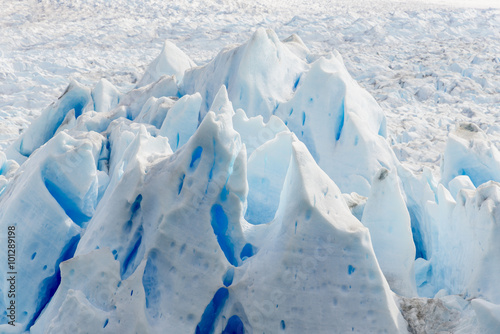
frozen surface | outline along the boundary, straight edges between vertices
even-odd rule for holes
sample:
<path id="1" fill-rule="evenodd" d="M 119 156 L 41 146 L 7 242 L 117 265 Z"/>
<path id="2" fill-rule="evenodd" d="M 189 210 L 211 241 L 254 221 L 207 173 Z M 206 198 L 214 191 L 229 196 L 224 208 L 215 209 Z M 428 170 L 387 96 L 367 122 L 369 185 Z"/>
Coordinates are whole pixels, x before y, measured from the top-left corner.
<path id="1" fill-rule="evenodd" d="M 42 0 L 0 3 L 0 182 L 0 228 L 17 222 L 19 283 L 17 327 L 7 325 L 6 313 L 0 313 L 0 332 L 74 333 L 222 333 L 283 332 L 496 333 L 500 331 L 500 295 L 495 283 L 500 279 L 499 216 L 500 191 L 498 107 L 500 103 L 500 12 L 498 3 L 483 1 L 472 3 L 447 1 L 297 2 L 146 2 L 128 0 L 63 2 Z M 8 305 L 6 276 L 1 273 L 0 310 Z"/>
<path id="2" fill-rule="evenodd" d="M 0 90 L 1 144 L 4 148 L 49 104 L 61 94 L 71 78 L 89 84 L 105 78 L 122 89 L 127 90 L 138 83 L 147 66 L 161 51 L 167 38 L 198 64 L 206 63 L 228 44 L 245 42 L 257 27 L 273 28 L 281 39 L 297 33 L 314 53 L 321 53 L 337 49 L 342 55 L 348 69 L 355 79 L 373 95 L 387 113 L 388 137 L 398 157 L 415 171 L 426 165 L 436 172 L 445 144 L 447 134 L 457 121 L 473 121 L 490 135 L 494 144 L 498 143 L 498 126 L 494 124 L 498 112 L 494 105 L 500 101 L 498 72 L 499 64 L 499 3 L 495 1 L 414 0 L 410 1 L 318 1 L 305 3 L 301 1 L 259 2 L 235 1 L 177 2 L 173 5 L 163 1 L 114 0 L 110 1 L 86 0 L 68 4 L 54 0 L 4 2 L 2 6 L 0 45 Z"/>
<path id="3" fill-rule="evenodd" d="M 369 230 L 352 215 L 337 184 L 319 166 L 305 144 L 274 115 L 265 124 L 260 117 L 248 118 L 243 108 L 235 112 L 227 91 L 239 86 L 220 87 L 206 113 L 199 93 L 176 98 L 178 89 L 169 89 L 172 77 L 160 77 L 156 82 L 123 95 L 118 105 L 95 112 L 91 92 L 100 89 L 100 82 L 92 89 L 72 84 L 58 102 L 44 111 L 41 117 L 9 147 L 7 156 L 20 160 L 21 166 L 6 188 L 1 200 L 3 226 L 14 220 L 19 221 L 21 240 L 32 248 L 19 251 L 19 266 L 32 271 L 19 273 L 19 285 L 34 284 L 19 300 L 24 316 L 17 319 L 19 329 L 39 333 L 54 333 L 89 330 L 128 333 L 193 333 L 276 331 L 305 332 L 406 332 L 407 325 L 372 248 Z M 245 141 L 233 126 L 233 118 L 239 129 L 251 124 L 257 134 L 267 129 L 273 134 L 248 157 Z M 184 133 L 189 139 L 174 152 L 162 131 L 166 126 Z M 193 111 L 199 123 L 190 134 L 176 118 Z M 149 107 L 161 92 L 171 100 L 163 109 L 164 121 L 157 122 L 158 108 Z M 25 232 L 35 220 L 58 242 L 40 242 L 41 231 Z M 251 40 L 272 39 L 275 32 L 259 29 Z M 44 209 L 48 220 L 35 219 L 31 211 Z M 298 58 L 305 71 L 314 71 L 314 65 Z M 359 127 L 360 134 L 373 132 L 376 127 Z M 25 142 L 32 143 L 33 152 L 23 150 Z M 43 270 L 27 263 L 35 261 L 45 265 Z M 404 257 L 411 263 L 415 255 L 410 252 Z M 342 96 L 331 99 L 336 104 L 346 98 Z M 24 210 L 27 198 L 33 210 Z M 105 95 L 115 96 L 111 85 Z M 300 93 L 293 103 L 303 103 Z M 249 188 L 253 191 L 253 199 L 248 202 Z M 311 80 L 304 87 L 318 85 Z M 287 47 L 277 39 L 277 47 Z M 241 77 L 248 82 L 251 73 Z M 408 221 L 400 227 L 410 229 Z M 341 172 L 340 180 L 349 176 Z M 342 63 L 336 67 L 345 72 Z M 80 92 L 87 92 L 83 101 Z M 368 97 L 360 95 L 358 102 Z"/>
<path id="4" fill-rule="evenodd" d="M 394 172 L 382 168 L 374 177 L 372 189 L 365 206 L 361 221 L 370 231 L 375 252 L 380 265 L 392 289 L 400 295 L 408 297 L 416 296 L 415 274 L 414 270 L 415 248 L 412 237 L 410 217 L 398 183 L 398 179 Z"/>

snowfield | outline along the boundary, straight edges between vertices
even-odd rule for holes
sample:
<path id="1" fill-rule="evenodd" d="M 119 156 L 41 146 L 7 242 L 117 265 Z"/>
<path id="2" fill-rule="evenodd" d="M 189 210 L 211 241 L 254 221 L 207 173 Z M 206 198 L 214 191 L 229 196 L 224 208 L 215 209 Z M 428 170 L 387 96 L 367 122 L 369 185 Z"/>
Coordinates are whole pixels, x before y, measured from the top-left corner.
<path id="1" fill-rule="evenodd" d="M 69 333 L 498 333 L 500 329 L 500 294 L 495 284 L 500 278 L 500 81 L 500 4 L 489 1 L 375 1 L 256 2 L 236 1 L 181 2 L 118 0 L 82 0 L 70 2 L 43 0 L 3 2 L 0 22 L 0 230 L 16 229 L 16 311 L 12 313 L 8 270 L 0 270 L 0 333 Z M 2 250 L 0 260 L 6 267 L 11 260 Z"/>

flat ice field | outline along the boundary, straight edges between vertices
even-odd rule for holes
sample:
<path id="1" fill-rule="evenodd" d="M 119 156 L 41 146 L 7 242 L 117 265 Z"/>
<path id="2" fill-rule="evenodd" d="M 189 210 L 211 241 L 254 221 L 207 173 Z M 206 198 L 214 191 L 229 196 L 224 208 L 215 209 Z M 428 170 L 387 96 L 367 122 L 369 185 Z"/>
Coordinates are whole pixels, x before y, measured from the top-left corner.
<path id="1" fill-rule="evenodd" d="M 500 128 L 500 3 L 496 1 L 399 0 L 357 1 L 140 1 L 136 0 L 0 1 L 0 245 L 13 245 L 15 256 L 0 249 L 0 333 L 405 333 L 500 333 Z"/>

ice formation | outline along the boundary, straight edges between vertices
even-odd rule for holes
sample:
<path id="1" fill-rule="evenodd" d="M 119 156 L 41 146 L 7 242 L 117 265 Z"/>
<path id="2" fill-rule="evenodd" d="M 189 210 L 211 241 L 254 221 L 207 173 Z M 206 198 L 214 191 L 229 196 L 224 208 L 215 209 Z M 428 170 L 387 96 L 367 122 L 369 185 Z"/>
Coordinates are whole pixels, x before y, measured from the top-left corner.
<path id="1" fill-rule="evenodd" d="M 297 35 L 281 41 L 272 30 L 258 29 L 247 43 L 221 51 L 210 63 L 199 67 L 169 41 L 134 89 L 124 94 L 104 79 L 91 88 L 72 82 L 62 96 L 54 103 L 0 157 L 0 227 L 4 230 L 15 221 L 17 228 L 18 297 L 16 327 L 9 326 L 7 313 L 0 314 L 0 332 L 65 333 L 347 333 L 418 333 L 437 328 L 471 332 L 494 332 L 500 323 L 500 295 L 492 283 L 500 277 L 500 250 L 497 244 L 500 195 L 499 153 L 475 124 L 459 124 L 455 133 L 451 134 L 443 157 L 441 180 L 436 180 L 428 170 L 417 176 L 401 165 L 387 142 L 385 114 L 372 97 L 350 77 L 338 52 L 321 57 L 311 53 Z M 7 276 L 1 272 L 0 309 L 7 309 Z M 418 312 L 428 314 L 439 309 L 431 327 Z M 6 263 L 5 253 L 0 253 L 0 262 Z"/>

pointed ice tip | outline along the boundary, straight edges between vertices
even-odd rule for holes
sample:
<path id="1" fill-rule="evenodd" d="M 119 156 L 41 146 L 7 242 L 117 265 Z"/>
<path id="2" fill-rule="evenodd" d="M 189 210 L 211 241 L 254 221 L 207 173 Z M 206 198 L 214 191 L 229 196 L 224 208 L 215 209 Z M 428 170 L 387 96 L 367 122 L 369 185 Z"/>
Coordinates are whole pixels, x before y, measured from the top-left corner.
<path id="1" fill-rule="evenodd" d="M 295 43 L 299 44 L 305 48 L 307 48 L 302 39 L 296 34 L 293 34 L 288 37 L 285 39 L 281 41 L 284 43 Z"/>
<path id="2" fill-rule="evenodd" d="M 217 115 L 224 114 L 228 114 L 231 118 L 235 113 L 232 104 L 228 97 L 228 93 L 226 88 L 225 85 L 222 85 L 214 98 L 210 111 L 212 111 Z"/>
<path id="3" fill-rule="evenodd" d="M 310 51 L 307 46 L 306 46 L 298 35 L 294 34 L 293 34 L 281 42 L 291 51 L 302 60 L 306 60 L 308 63 L 308 56 L 310 55 Z"/>
<path id="4" fill-rule="evenodd" d="M 276 216 L 283 216 L 294 210 L 310 210 L 319 214 L 326 218 L 330 224 L 341 230 L 352 232 L 364 229 L 363 225 L 356 219 L 352 215 L 338 187 L 316 163 L 306 146 L 292 133 L 291 155 L 290 164 L 285 179 Z M 344 219 L 337 219 L 343 215 Z"/>
<path id="5" fill-rule="evenodd" d="M 96 85 L 97 86 L 113 86 L 107 79 L 103 78 L 101 78 Z"/>
<path id="6" fill-rule="evenodd" d="M 166 75 L 170 76 L 175 75 L 177 82 L 181 81 L 186 71 L 197 65 L 179 48 L 175 44 L 168 40 L 166 40 L 163 45 L 162 51 L 160 53 L 148 66 L 141 80 L 137 83 L 136 88 L 140 88 L 156 81 L 162 76 Z"/>
<path id="7" fill-rule="evenodd" d="M 163 44 L 163 46 L 162 50 L 160 54 L 160 57 L 162 57 L 168 60 L 168 58 L 172 56 L 174 54 L 181 54 L 186 56 L 187 57 L 188 56 L 172 42 L 168 40 L 165 40 Z"/>
<path id="8" fill-rule="evenodd" d="M 266 29 L 261 27 L 254 32 L 251 39 L 250 44 L 256 43 L 255 44 L 259 45 L 259 44 L 268 40 L 272 42 L 272 43 L 276 45 L 279 43 L 281 43 L 278 37 L 274 31 L 270 29 Z"/>
<path id="9" fill-rule="evenodd" d="M 93 90 L 95 92 L 99 92 L 102 94 L 109 94 L 112 92 L 118 94 L 120 93 L 116 87 L 116 86 L 111 83 L 111 82 L 104 78 L 101 78 L 95 86 Z"/>
<path id="10" fill-rule="evenodd" d="M 339 50 L 334 49 L 330 54 L 332 58 L 334 58 L 338 60 L 341 64 L 345 66 L 344 61 L 342 55 L 337 51 Z"/>
<path id="11" fill-rule="evenodd" d="M 256 39 L 265 38 L 266 34 L 266 29 L 262 27 L 259 27 L 253 34 L 251 40 Z"/>
<path id="12" fill-rule="evenodd" d="M 176 48 L 176 45 L 167 39 L 167 40 L 164 41 L 163 46 L 162 52 L 164 52 L 169 48 L 173 47 Z"/>
<path id="13" fill-rule="evenodd" d="M 84 86 L 82 85 L 74 79 L 70 79 L 70 82 L 63 93 L 62 94 L 58 99 L 60 99 L 66 94 L 70 91 L 76 88 L 84 88 Z"/>

